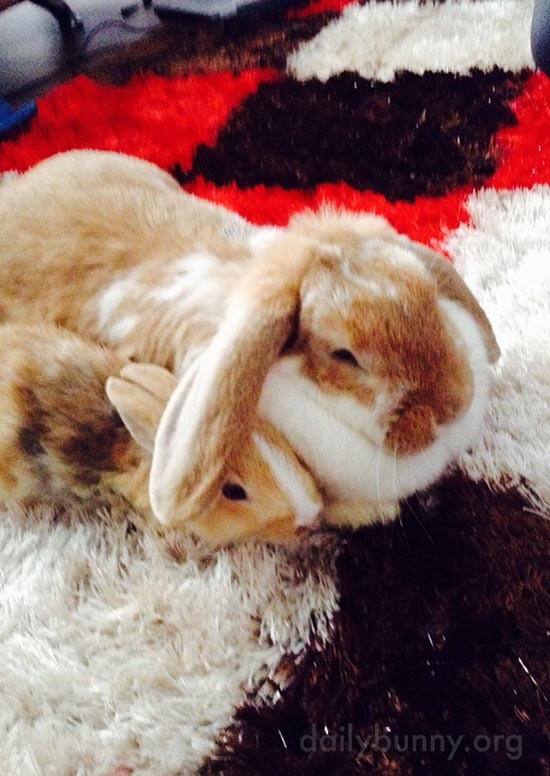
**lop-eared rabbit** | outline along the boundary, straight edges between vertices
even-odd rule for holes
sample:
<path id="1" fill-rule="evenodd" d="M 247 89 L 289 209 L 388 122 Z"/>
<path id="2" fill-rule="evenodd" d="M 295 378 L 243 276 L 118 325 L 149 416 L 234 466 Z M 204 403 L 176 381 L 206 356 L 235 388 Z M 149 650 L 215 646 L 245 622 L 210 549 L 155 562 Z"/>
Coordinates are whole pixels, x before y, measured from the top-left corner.
<path id="1" fill-rule="evenodd" d="M 155 435 L 166 405 L 177 383 L 175 376 L 162 367 L 153 364 L 128 362 L 116 352 L 51 324 L 0 324 L 0 353 L 5 371 L 0 387 L 0 500 L 30 505 L 38 503 L 83 508 L 124 503 L 147 525 L 161 528 L 151 512 L 148 485 Z M 323 503 L 312 478 L 283 437 L 267 422 L 256 417 L 250 437 L 232 459 L 215 500 L 185 526 L 215 546 L 257 537 L 273 543 L 291 543 L 315 522 Z"/>
<path id="2" fill-rule="evenodd" d="M 476 438 L 483 421 L 488 391 L 489 364 L 498 358 L 499 349 L 486 315 L 450 263 L 439 254 L 397 233 L 383 218 L 372 214 L 325 210 L 297 214 L 285 228 L 255 227 L 226 209 L 183 192 L 171 176 L 147 162 L 121 154 L 93 151 L 74 151 L 52 157 L 0 187 L 0 289 L 4 319 L 14 321 L 52 322 L 114 348 L 122 357 L 151 362 L 174 371 L 180 379 L 161 418 L 155 442 L 150 481 L 151 506 L 163 525 L 182 526 L 210 507 L 219 494 L 232 460 L 249 437 L 258 413 L 279 431 L 315 478 L 325 503 L 323 514 L 328 521 L 358 525 L 396 515 L 399 500 L 430 484 Z"/>

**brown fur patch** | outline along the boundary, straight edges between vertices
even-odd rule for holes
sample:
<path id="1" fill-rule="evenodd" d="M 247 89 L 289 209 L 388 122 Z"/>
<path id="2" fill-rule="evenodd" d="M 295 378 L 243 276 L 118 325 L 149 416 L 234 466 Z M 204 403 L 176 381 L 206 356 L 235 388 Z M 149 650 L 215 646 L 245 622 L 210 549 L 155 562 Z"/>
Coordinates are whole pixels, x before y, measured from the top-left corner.
<path id="1" fill-rule="evenodd" d="M 109 375 L 118 372 L 124 363 L 118 356 L 52 326 L 5 325 L 0 328 L 0 352 L 4 360 L 5 376 L 0 392 L 0 407 L 4 425 L 2 480 L 2 496 L 7 499 L 69 501 L 110 491 L 107 479 L 114 486 L 116 475 L 132 473 L 140 464 L 144 456 L 132 439 L 105 395 L 105 383 Z"/>
<path id="2" fill-rule="evenodd" d="M 47 427 L 46 411 L 39 403 L 31 387 L 27 385 L 17 384 L 12 388 L 16 407 L 21 424 L 18 433 L 19 444 L 22 452 L 27 456 L 36 457 L 44 452 L 43 440 Z"/>
<path id="3" fill-rule="evenodd" d="M 436 282 L 420 267 L 411 267 L 405 262 L 391 262 L 387 256 L 370 255 L 364 260 L 360 251 L 362 240 L 347 238 L 329 218 L 329 228 L 321 226 L 321 232 L 340 249 L 343 258 L 323 256 L 307 277 L 302 292 L 302 328 L 309 333 L 303 371 L 328 393 L 344 393 L 371 407 L 382 391 L 395 399 L 385 418 L 387 446 L 401 455 L 411 454 L 427 447 L 434 440 L 437 424 L 451 423 L 468 405 L 472 396 L 472 379 L 465 354 L 457 346 L 439 309 Z M 331 355 L 341 349 L 348 349 L 355 357 L 358 364 L 342 363 Z M 341 269 L 343 262 L 347 278 L 343 279 Z"/>

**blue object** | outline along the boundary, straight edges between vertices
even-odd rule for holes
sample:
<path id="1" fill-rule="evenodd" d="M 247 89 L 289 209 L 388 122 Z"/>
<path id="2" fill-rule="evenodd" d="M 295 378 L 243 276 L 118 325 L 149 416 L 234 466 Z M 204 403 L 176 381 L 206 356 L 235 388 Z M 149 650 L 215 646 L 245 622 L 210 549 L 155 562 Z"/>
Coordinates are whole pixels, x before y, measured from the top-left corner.
<path id="1" fill-rule="evenodd" d="M 531 29 L 531 46 L 534 59 L 537 67 L 543 71 L 546 75 L 550 75 L 550 0 L 535 0 L 534 10 Z"/>
<path id="2" fill-rule="evenodd" d="M 37 108 L 35 101 L 27 102 L 16 108 L 12 108 L 7 101 L 0 99 L 0 138 L 4 138 L 18 129 L 28 121 L 36 114 Z"/>

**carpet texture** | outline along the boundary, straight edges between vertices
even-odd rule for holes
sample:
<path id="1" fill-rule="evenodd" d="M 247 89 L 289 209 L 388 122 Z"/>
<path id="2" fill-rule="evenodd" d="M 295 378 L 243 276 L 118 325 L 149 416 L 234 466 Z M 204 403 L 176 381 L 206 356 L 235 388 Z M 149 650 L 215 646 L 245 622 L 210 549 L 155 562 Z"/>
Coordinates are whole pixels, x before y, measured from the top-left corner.
<path id="1" fill-rule="evenodd" d="M 215 552 L 181 535 L 163 544 L 120 514 L 58 516 L 5 509 L 0 524 L 0 773 L 9 776 L 268 776 L 358 776 L 362 774 L 392 776 L 544 776 L 550 773 L 550 255 L 550 79 L 535 71 L 529 47 L 532 0 L 457 0 L 440 4 L 311 0 L 290 11 L 244 25 L 171 27 L 39 98 L 37 116 L 23 134 L 0 143 L 0 172 L 23 169 L 60 150 L 86 147 L 126 151 L 168 168 L 186 190 L 229 206 L 255 223 L 285 224 L 292 212 L 326 202 L 382 213 L 399 231 L 444 251 L 480 299 L 494 326 L 503 356 L 494 369 L 491 399 L 483 436 L 434 487 L 407 500 L 397 521 L 354 532 L 321 532 L 292 553 L 255 544 Z"/>

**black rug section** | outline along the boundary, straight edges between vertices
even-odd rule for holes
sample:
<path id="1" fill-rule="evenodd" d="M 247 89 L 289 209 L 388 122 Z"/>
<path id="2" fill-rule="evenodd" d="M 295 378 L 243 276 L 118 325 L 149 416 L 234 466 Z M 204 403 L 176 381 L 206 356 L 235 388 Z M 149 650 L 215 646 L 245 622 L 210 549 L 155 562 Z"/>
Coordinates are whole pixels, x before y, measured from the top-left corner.
<path id="1" fill-rule="evenodd" d="M 477 72 L 475 78 L 445 73 L 401 74 L 391 83 L 368 81 L 350 72 L 336 76 L 323 83 L 317 80 L 302 82 L 289 78 L 264 84 L 235 111 L 219 135 L 215 147 L 199 146 L 191 172 L 174 171 L 182 183 L 200 175 L 220 186 L 235 182 L 241 189 L 257 185 L 307 189 L 323 183 L 346 183 L 362 191 L 367 189 L 384 194 L 388 200 L 413 200 L 416 195 L 437 196 L 465 184 L 479 185 L 494 172 L 498 163 L 492 139 L 498 128 L 516 123 L 508 102 L 520 91 L 522 77 L 496 70 L 488 74 Z"/>
<path id="2" fill-rule="evenodd" d="M 287 672 L 294 678 L 278 703 L 252 702 L 237 713 L 235 724 L 221 736 L 219 753 L 202 767 L 201 776 L 357 776 L 361 774 L 449 776 L 544 776 L 550 773 L 550 523 L 532 514 L 517 492 L 494 494 L 488 487 L 457 475 L 437 486 L 428 497 L 411 498 L 401 523 L 372 527 L 347 536 L 338 563 L 342 602 L 329 646 L 307 650 Z"/>
<path id="3" fill-rule="evenodd" d="M 277 19 L 277 13 L 262 18 L 261 24 L 254 20 L 239 20 L 228 22 L 196 21 L 173 22 L 151 32 L 145 39 L 126 46 L 122 56 L 120 50 L 106 52 L 93 58 L 83 69 L 91 77 L 108 83 L 122 84 L 141 71 L 169 77 L 186 76 L 192 73 L 204 73 L 228 70 L 238 72 L 247 69 L 271 67 L 284 70 L 288 56 L 297 46 L 315 36 L 337 13 L 327 12 L 306 18 Z"/>

